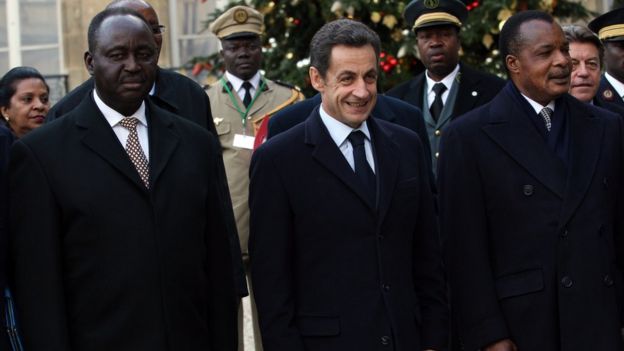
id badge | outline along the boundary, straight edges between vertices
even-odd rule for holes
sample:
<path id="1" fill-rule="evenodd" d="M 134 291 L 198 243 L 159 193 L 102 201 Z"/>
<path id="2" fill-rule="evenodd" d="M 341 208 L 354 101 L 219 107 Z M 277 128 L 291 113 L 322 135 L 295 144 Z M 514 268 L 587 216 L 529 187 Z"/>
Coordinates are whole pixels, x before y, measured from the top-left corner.
<path id="1" fill-rule="evenodd" d="M 256 137 L 244 135 L 239 134 L 235 134 L 233 144 L 234 147 L 246 149 L 253 150 L 255 138 Z"/>

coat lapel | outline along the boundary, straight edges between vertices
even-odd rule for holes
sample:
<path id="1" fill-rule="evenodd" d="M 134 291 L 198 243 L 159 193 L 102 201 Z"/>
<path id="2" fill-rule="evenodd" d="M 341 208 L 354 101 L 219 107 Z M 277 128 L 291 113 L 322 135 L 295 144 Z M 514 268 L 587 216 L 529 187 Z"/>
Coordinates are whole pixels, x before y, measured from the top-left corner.
<path id="1" fill-rule="evenodd" d="M 604 124 L 601 119 L 594 115 L 579 102 L 568 96 L 565 96 L 569 106 L 568 124 L 570 122 L 570 163 L 564 201 L 560 218 L 560 226 L 565 225 L 579 205 L 587 192 L 593 177 L 602 147 L 602 138 L 604 131 Z"/>
<path id="2" fill-rule="evenodd" d="M 399 148 L 392 140 L 392 133 L 376 122 L 374 118 L 368 118 L 368 125 L 370 131 L 371 131 L 373 147 L 375 152 L 376 176 L 377 180 L 378 208 L 379 218 L 377 222 L 378 226 L 382 224 L 389 208 L 394 193 L 394 189 L 398 172 L 399 160 L 397 156 L 400 152 Z"/>
<path id="3" fill-rule="evenodd" d="M 179 142 L 179 138 L 174 130 L 173 117 L 163 110 L 159 108 L 154 104 L 148 103 L 146 111 L 148 112 L 150 155 L 150 181 L 152 189 L 157 186 L 159 178 L 173 154 Z"/>
<path id="4" fill-rule="evenodd" d="M 84 145 L 98 155 L 122 174 L 126 177 L 139 188 L 146 191 L 146 189 L 138 173 L 129 158 L 124 148 L 119 142 L 112 129 L 102 114 L 93 100 L 90 93 L 76 109 L 76 125 L 83 135 L 81 140 Z"/>
<path id="5" fill-rule="evenodd" d="M 492 116 L 491 122 L 483 127 L 484 132 L 516 161 L 546 187 L 559 197 L 563 199 L 565 186 L 566 170 L 562 162 L 549 148 L 541 136 L 524 113 L 524 108 L 511 98 L 507 92 L 503 91 L 497 95 L 490 106 L 490 116 Z"/>
<path id="6" fill-rule="evenodd" d="M 459 82 L 458 90 L 452 115 L 452 119 L 467 112 L 475 108 L 480 93 L 477 88 L 479 77 L 468 68 L 460 63 Z"/>
<path id="7" fill-rule="evenodd" d="M 177 114 L 179 110 L 179 107 L 176 102 L 176 94 L 179 94 L 175 90 L 176 85 L 171 82 L 170 77 L 171 73 L 165 72 L 162 68 L 158 68 L 158 74 L 156 80 L 156 90 L 154 96 L 149 97 L 154 100 L 158 106 L 162 108 Z"/>
<path id="8" fill-rule="evenodd" d="M 404 100 L 421 109 L 423 109 L 423 98 L 425 82 L 425 75 L 424 77 L 425 72 L 422 73 L 415 77 L 410 84 L 409 88 L 405 95 Z"/>
<path id="9" fill-rule="evenodd" d="M 341 152 L 329 134 L 320 117 L 317 106 L 310 116 L 305 120 L 305 143 L 313 146 L 312 157 L 324 167 L 342 181 L 346 187 L 358 195 L 365 204 L 374 211 L 375 205 L 369 201 L 365 191 L 360 184 L 358 179 Z"/>

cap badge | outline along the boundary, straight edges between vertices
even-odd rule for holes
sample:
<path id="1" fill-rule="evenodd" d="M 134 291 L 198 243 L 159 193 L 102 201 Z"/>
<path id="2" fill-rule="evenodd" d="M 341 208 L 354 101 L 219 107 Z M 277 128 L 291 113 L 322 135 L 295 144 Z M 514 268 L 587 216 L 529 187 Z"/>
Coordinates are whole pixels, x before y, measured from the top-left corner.
<path id="1" fill-rule="evenodd" d="M 246 11 L 243 9 L 239 9 L 234 12 L 233 17 L 236 22 L 240 24 L 246 23 L 248 19 L 248 15 Z"/>
<path id="2" fill-rule="evenodd" d="M 609 89 L 608 89 L 604 91 L 602 95 L 607 100 L 612 100 L 614 95 L 612 91 Z"/>
<path id="3" fill-rule="evenodd" d="M 438 7 L 439 5 L 439 0 L 425 0 L 424 2 L 424 6 L 429 9 L 434 9 Z"/>

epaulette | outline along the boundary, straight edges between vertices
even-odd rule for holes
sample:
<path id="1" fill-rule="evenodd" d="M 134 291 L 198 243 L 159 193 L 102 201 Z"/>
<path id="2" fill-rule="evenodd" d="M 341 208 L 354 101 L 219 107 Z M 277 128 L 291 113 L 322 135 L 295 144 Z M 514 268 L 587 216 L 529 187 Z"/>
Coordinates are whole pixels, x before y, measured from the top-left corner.
<path id="1" fill-rule="evenodd" d="M 273 82 L 279 85 L 286 87 L 290 89 L 294 89 L 295 90 L 300 91 L 300 89 L 293 85 L 282 81 L 277 80 L 273 80 Z"/>

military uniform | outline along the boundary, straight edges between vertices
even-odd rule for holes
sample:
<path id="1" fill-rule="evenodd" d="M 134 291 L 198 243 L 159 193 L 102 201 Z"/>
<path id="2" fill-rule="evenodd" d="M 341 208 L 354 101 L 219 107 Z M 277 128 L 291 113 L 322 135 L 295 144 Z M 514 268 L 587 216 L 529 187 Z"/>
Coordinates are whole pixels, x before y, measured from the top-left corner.
<path id="1" fill-rule="evenodd" d="M 249 208 L 248 204 L 249 172 L 251 156 L 259 129 L 263 121 L 267 121 L 270 116 L 285 107 L 304 99 L 304 95 L 294 87 L 267 79 L 251 69 L 237 75 L 235 66 L 236 56 L 244 50 L 248 68 L 250 60 L 260 59 L 259 37 L 264 31 L 263 15 L 252 8 L 244 6 L 235 6 L 226 11 L 211 24 L 210 29 L 222 42 L 223 48 L 222 55 L 226 64 L 227 73 L 219 80 L 205 89 L 210 101 L 214 123 L 222 148 L 225 167 L 246 273 L 249 276 L 248 242 L 249 234 Z M 260 334 L 253 296 L 253 289 L 250 284 L 249 289 L 251 298 L 252 318 L 256 351 L 262 351 Z M 241 83 L 249 84 L 254 87 L 246 91 L 250 98 L 247 106 L 236 89 L 241 89 Z M 239 314 L 239 351 L 244 350 L 243 325 L 243 313 L 241 308 Z M 228 49 L 231 43 L 242 46 L 242 48 Z M 234 82 L 227 81 L 229 76 Z M 261 132 L 257 139 L 262 139 Z M 251 74 L 253 77 L 242 77 Z"/>
<path id="2" fill-rule="evenodd" d="M 264 84 L 250 109 L 244 126 L 239 109 L 244 110 L 243 103 L 238 95 L 234 92 L 230 95 L 227 88 L 223 84 L 224 80 L 220 80 L 209 86 L 206 90 L 210 100 L 215 126 L 222 146 L 227 178 L 232 200 L 243 256 L 247 259 L 248 251 L 247 246 L 249 234 L 249 219 L 248 196 L 249 177 L 248 172 L 252 150 L 238 146 L 234 146 L 235 135 L 255 136 L 255 133 L 264 119 L 286 106 L 293 104 L 303 99 L 303 95 L 296 88 L 263 78 Z"/>

